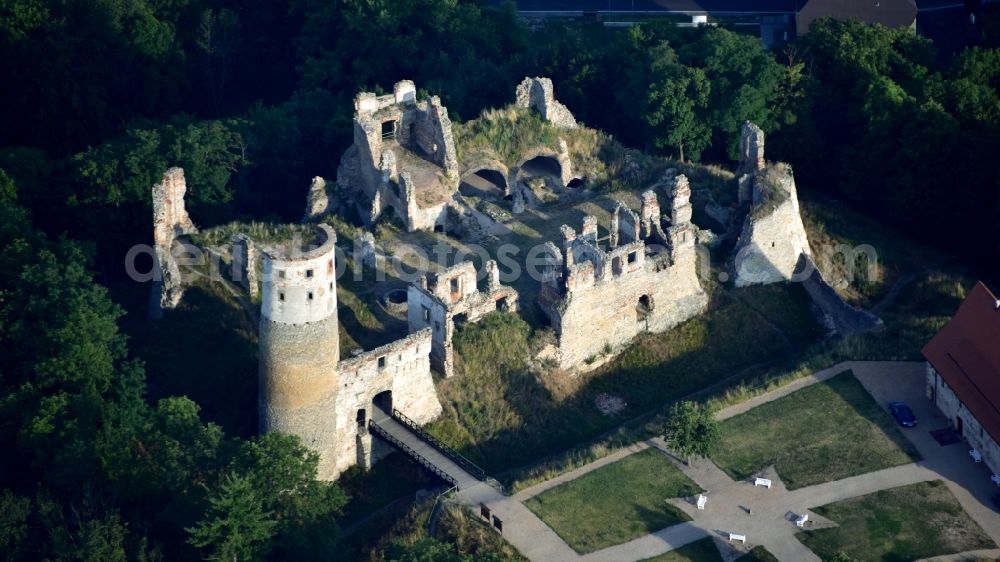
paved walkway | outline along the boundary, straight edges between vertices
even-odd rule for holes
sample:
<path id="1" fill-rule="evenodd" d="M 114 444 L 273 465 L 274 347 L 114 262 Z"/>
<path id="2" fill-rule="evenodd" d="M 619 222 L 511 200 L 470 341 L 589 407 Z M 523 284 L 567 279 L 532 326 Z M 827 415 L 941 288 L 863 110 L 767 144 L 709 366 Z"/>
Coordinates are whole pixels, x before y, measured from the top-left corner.
<path id="1" fill-rule="evenodd" d="M 996 490 L 983 466 L 971 462 L 964 445 L 940 447 L 928 432 L 948 424 L 923 395 L 924 364 L 909 362 L 844 362 L 716 413 L 721 421 L 851 369 L 881 406 L 892 400 L 906 400 L 919 419 L 919 429 L 903 430 L 925 460 L 788 492 L 771 466 L 758 475 L 772 479 L 772 488 L 756 487 L 749 481 L 734 481 L 709 460 L 695 460 L 688 466 L 667 455 L 674 464 L 704 490 L 709 500 L 705 510 L 697 510 L 691 498 L 668 501 L 692 517 L 692 521 L 675 525 L 621 544 L 580 556 L 521 502 L 651 446 L 666 451 L 666 444 L 659 438 L 633 444 L 587 465 L 508 496 L 468 475 L 457 474 L 461 486 L 455 500 L 472 507 L 484 502 L 503 522 L 503 536 L 531 561 L 629 562 L 656 556 L 706 537 L 713 537 L 725 561 L 731 562 L 758 544 L 763 546 L 782 562 L 814 562 L 820 559 L 795 538 L 795 516 L 808 513 L 812 530 L 835 525 L 809 509 L 885 489 L 938 479 L 943 480 L 964 508 L 992 539 L 1000 545 L 1000 518 L 989 504 L 990 495 Z M 407 434 L 418 443 L 408 445 L 447 467 L 446 473 L 463 470 L 391 419 L 394 435 Z M 933 562 L 956 562 L 970 556 L 1000 557 L 1000 548 L 934 558 Z M 747 544 L 730 544 L 727 539 L 730 531 L 748 536 Z M 378 418 L 375 423 L 388 423 Z"/>

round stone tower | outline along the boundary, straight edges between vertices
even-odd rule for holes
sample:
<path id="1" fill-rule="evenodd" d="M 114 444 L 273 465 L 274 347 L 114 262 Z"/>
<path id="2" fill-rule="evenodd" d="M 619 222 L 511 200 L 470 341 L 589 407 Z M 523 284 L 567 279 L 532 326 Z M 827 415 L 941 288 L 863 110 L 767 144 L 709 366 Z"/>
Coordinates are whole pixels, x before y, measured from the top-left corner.
<path id="1" fill-rule="evenodd" d="M 336 233 L 327 224 L 319 224 L 313 238 L 304 245 L 297 244 L 263 251 L 263 274 L 259 345 L 260 384 L 259 397 L 260 429 L 262 433 L 272 431 L 299 436 L 304 445 L 320 453 L 319 478 L 332 478 L 334 471 L 336 425 L 334 412 L 338 383 L 339 340 L 337 312 L 335 250 Z"/>

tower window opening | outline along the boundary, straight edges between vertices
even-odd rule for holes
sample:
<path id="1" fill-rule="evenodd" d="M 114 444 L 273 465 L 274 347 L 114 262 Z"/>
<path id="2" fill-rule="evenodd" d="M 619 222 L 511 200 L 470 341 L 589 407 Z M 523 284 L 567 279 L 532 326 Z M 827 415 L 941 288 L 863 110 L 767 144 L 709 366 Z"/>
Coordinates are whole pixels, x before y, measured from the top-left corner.
<path id="1" fill-rule="evenodd" d="M 329 285 L 329 289 L 332 291 L 334 287 L 333 286 L 333 282 L 330 282 Z"/>
<path id="2" fill-rule="evenodd" d="M 383 356 L 378 358 L 377 362 L 379 370 L 380 369 L 384 369 L 386 365 L 386 360 L 385 356 Z"/>
<path id="3" fill-rule="evenodd" d="M 285 271 L 283 270 L 279 270 L 278 273 L 278 277 L 281 279 L 285 279 L 286 277 Z"/>
<path id="4" fill-rule="evenodd" d="M 282 292 L 280 292 L 279 295 L 279 301 L 284 301 L 285 299 L 285 294 Z"/>
<path id="5" fill-rule="evenodd" d="M 627 260 L 629 264 L 635 263 L 637 258 L 637 253 L 635 252 L 630 252 L 627 257 Z"/>
<path id="6" fill-rule="evenodd" d="M 334 268 L 334 263 L 332 259 L 328 261 L 327 268 L 327 274 L 328 276 L 333 274 Z"/>
<path id="7" fill-rule="evenodd" d="M 313 301 L 313 292 L 308 292 L 307 295 L 307 299 L 311 301 L 312 299 Z"/>
<path id="8" fill-rule="evenodd" d="M 313 276 L 313 270 L 311 269 L 307 269 L 305 273 L 307 278 L 312 278 Z"/>

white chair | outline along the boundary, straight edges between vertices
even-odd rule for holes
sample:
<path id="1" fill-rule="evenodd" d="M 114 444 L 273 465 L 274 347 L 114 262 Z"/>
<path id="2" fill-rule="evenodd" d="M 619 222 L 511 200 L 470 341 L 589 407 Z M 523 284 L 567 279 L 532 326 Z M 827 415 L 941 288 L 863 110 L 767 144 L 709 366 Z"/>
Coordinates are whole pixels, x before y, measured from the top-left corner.
<path id="1" fill-rule="evenodd" d="M 729 534 L 729 541 L 740 541 L 741 543 L 745 543 L 746 541 L 746 536 L 742 534 L 739 534 L 731 532 Z"/>
<path id="2" fill-rule="evenodd" d="M 803 514 L 796 519 L 796 526 L 800 528 L 804 528 L 805 523 L 807 522 L 809 518 L 808 514 Z"/>
<path id="3" fill-rule="evenodd" d="M 702 510 L 704 510 L 707 502 L 707 498 L 704 494 L 699 494 L 697 498 L 697 509 Z"/>
<path id="4" fill-rule="evenodd" d="M 770 489 L 773 482 L 769 479 L 757 477 L 754 482 L 755 487 L 758 486 L 764 486 Z"/>
<path id="5" fill-rule="evenodd" d="M 982 456 L 980 452 L 976 449 L 974 448 L 969 450 L 969 456 L 977 463 L 981 463 L 982 461 Z"/>

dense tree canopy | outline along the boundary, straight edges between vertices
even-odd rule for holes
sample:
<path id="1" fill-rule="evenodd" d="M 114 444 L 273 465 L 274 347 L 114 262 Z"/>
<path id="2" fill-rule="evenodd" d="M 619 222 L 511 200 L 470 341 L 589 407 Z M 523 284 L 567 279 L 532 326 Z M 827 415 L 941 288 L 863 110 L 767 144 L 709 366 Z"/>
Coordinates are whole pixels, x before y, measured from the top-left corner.
<path id="1" fill-rule="evenodd" d="M 0 171 L 0 342 L 7 350 L 0 361 L 0 503 L 0 543 L 10 559 L 89 560 L 195 559 L 186 541 L 208 553 L 250 559 L 272 553 L 286 559 L 309 559 L 312 547 L 331 545 L 338 533 L 335 517 L 345 502 L 337 486 L 315 480 L 318 458 L 292 437 L 269 435 L 251 441 L 228 440 L 217 426 L 200 421 L 198 405 L 184 397 L 166 398 L 151 406 L 143 398 L 145 384 L 142 364 L 128 357 L 125 337 L 117 330 L 121 309 L 110 301 L 105 288 L 94 283 L 87 267 L 89 258 L 81 245 L 65 238 L 51 240 L 33 228 L 29 214 L 17 203 L 17 187 L 7 174 Z M 232 533 L 219 540 L 219 529 L 228 524 L 242 531 L 237 546 Z"/>

